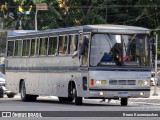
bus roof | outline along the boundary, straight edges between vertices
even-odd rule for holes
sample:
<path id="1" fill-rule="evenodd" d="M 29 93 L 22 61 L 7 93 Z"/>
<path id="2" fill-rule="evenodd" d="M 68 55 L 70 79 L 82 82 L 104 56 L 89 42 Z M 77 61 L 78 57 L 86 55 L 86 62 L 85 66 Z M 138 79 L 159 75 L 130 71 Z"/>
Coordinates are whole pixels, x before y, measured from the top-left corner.
<path id="1" fill-rule="evenodd" d="M 95 32 L 110 33 L 128 34 L 149 34 L 149 29 L 147 29 L 142 27 L 128 26 L 124 25 L 120 25 L 104 24 L 101 24 L 97 25 L 88 25 L 80 26 L 72 27 L 64 28 L 52 29 L 48 30 L 34 31 L 30 31 L 24 32 L 23 30 L 23 34 L 17 34 L 13 35 L 13 34 L 8 35 L 8 37 L 21 36 L 28 35 L 32 35 L 36 33 L 37 34 L 43 34 L 56 32 L 75 31 L 75 30 L 87 32 Z"/>

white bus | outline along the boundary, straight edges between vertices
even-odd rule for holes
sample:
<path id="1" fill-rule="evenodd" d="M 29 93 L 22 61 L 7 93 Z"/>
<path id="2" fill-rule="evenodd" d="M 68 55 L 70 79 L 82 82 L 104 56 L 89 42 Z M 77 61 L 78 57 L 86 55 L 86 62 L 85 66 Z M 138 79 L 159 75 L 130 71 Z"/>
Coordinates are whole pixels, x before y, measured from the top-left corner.
<path id="1" fill-rule="evenodd" d="M 149 35 L 149 30 L 145 28 L 119 25 L 106 25 L 89 25 L 66 28 L 55 29 L 51 30 L 34 32 L 12 36 L 8 36 L 5 65 L 6 69 L 6 83 L 7 89 L 15 93 L 20 93 L 22 101 L 35 101 L 37 97 L 41 95 L 46 96 L 57 96 L 60 102 L 71 102 L 74 100 L 76 105 L 82 105 L 83 99 L 120 99 L 122 107 L 128 105 L 128 98 L 146 98 L 150 96 L 150 81 L 151 75 Z"/>

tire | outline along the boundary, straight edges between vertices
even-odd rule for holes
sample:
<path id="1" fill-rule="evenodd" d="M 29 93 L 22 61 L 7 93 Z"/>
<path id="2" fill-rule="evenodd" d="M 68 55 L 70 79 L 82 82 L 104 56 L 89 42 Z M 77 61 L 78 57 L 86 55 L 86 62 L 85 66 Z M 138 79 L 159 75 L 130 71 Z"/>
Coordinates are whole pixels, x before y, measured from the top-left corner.
<path id="1" fill-rule="evenodd" d="M 21 100 L 25 102 L 30 101 L 36 101 L 37 97 L 37 95 L 30 95 L 26 94 L 26 90 L 25 83 L 23 80 L 20 86 Z"/>
<path id="2" fill-rule="evenodd" d="M 10 98 L 14 98 L 15 94 L 7 94 L 7 97 Z"/>
<path id="3" fill-rule="evenodd" d="M 73 88 L 73 92 L 75 101 L 75 105 L 82 105 L 82 97 L 79 97 L 77 96 L 77 92 L 76 88 Z"/>
<path id="4" fill-rule="evenodd" d="M 0 98 L 3 98 L 4 96 L 4 91 L 1 85 L 0 88 Z"/>
<path id="5" fill-rule="evenodd" d="M 35 102 L 37 99 L 37 95 L 29 95 L 29 101 Z"/>
<path id="6" fill-rule="evenodd" d="M 58 97 L 59 101 L 63 103 L 64 102 L 71 102 L 75 99 L 74 98 L 70 97 Z"/>
<path id="7" fill-rule="evenodd" d="M 128 98 L 121 98 L 121 106 L 127 106 L 128 104 Z"/>

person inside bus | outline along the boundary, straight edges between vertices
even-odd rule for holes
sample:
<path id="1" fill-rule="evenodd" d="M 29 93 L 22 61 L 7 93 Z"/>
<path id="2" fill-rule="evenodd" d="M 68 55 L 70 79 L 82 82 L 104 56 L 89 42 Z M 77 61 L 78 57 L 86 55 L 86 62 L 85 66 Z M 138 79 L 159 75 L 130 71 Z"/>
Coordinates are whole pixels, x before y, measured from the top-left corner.
<path id="1" fill-rule="evenodd" d="M 82 41 L 82 42 L 79 43 L 79 50 L 75 51 L 73 55 L 72 54 L 72 58 L 73 58 L 79 55 L 82 55 L 82 63 L 83 65 L 87 65 L 88 61 L 88 54 L 89 40 L 89 36 L 84 36 L 84 37 Z"/>
<path id="2" fill-rule="evenodd" d="M 106 52 L 104 52 L 104 54 L 102 58 L 101 57 L 101 61 L 110 61 L 112 59 L 112 55 Z"/>
<path id="3" fill-rule="evenodd" d="M 74 58 L 78 56 L 79 54 L 80 49 L 79 51 L 75 46 L 75 50 L 72 56 L 72 58 Z M 81 41 L 79 44 L 79 48 L 81 48 Z"/>
<path id="4" fill-rule="evenodd" d="M 116 63 L 119 67 L 120 66 L 122 61 L 120 60 L 121 58 L 121 44 L 117 43 L 111 48 L 111 52 L 110 52 L 112 55 L 113 59 Z"/>

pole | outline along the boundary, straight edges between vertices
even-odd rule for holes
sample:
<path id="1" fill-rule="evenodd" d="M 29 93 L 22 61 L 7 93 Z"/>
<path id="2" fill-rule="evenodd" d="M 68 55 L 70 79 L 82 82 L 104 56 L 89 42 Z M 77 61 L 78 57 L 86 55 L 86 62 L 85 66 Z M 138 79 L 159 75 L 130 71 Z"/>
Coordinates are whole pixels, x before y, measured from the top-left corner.
<path id="1" fill-rule="evenodd" d="M 158 38 L 158 34 L 156 34 L 156 39 L 155 46 L 156 50 L 155 59 L 155 78 L 154 76 L 155 86 L 153 96 L 158 96 L 157 89 L 157 81 L 158 83 L 157 78 L 157 46 Z"/>
<path id="2" fill-rule="evenodd" d="M 37 32 L 37 16 L 38 10 L 36 8 L 35 19 L 35 29 Z"/>

